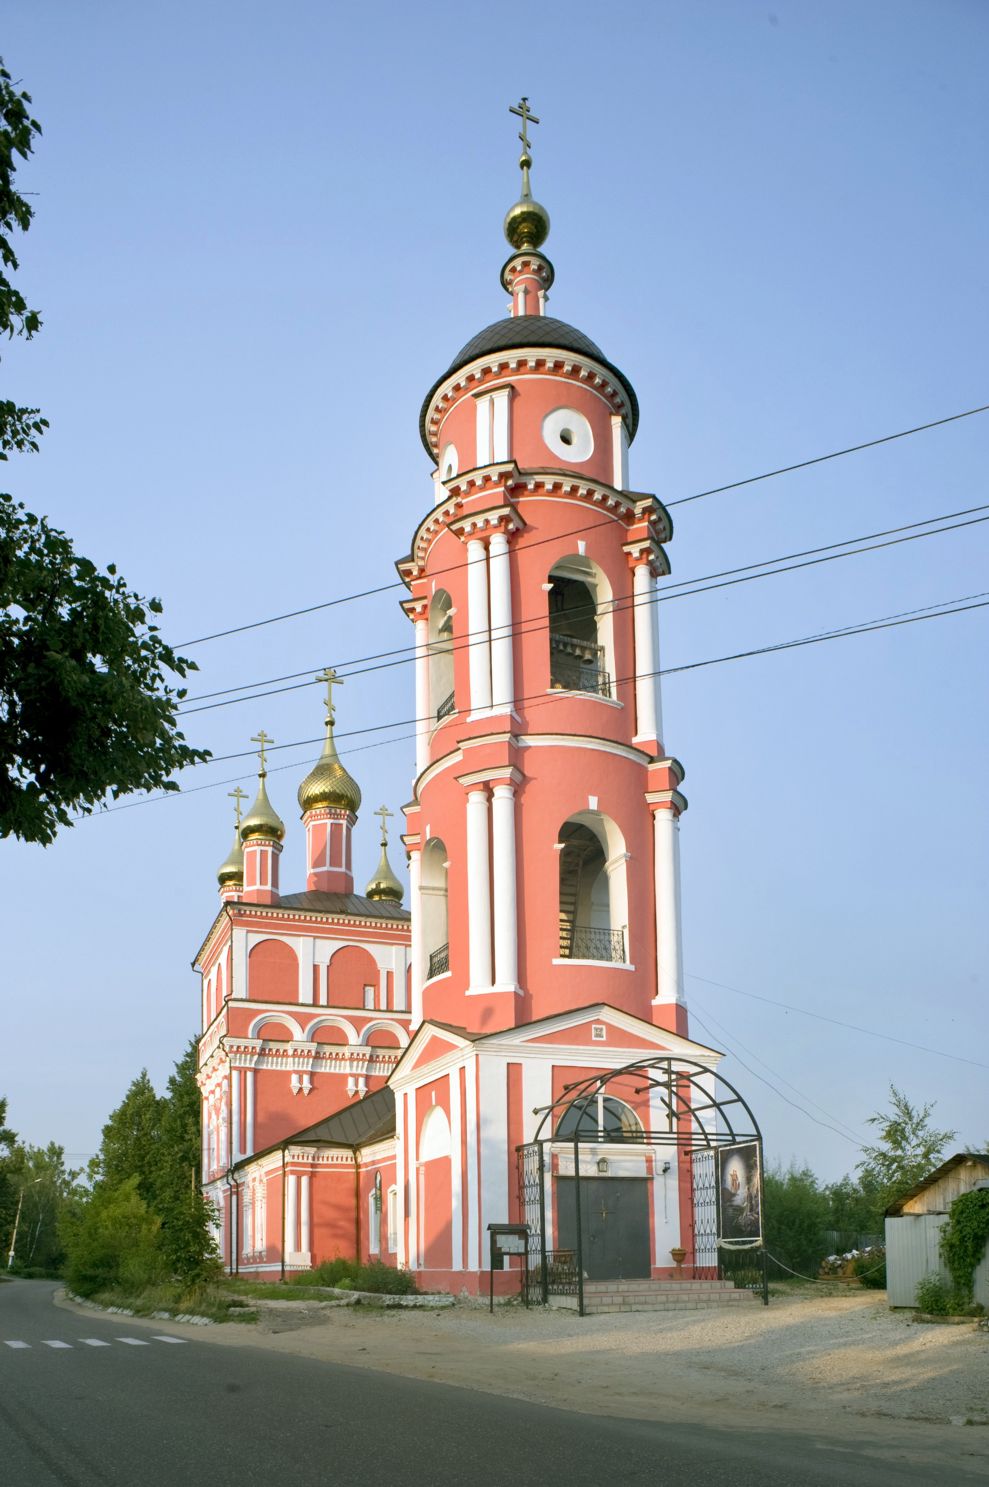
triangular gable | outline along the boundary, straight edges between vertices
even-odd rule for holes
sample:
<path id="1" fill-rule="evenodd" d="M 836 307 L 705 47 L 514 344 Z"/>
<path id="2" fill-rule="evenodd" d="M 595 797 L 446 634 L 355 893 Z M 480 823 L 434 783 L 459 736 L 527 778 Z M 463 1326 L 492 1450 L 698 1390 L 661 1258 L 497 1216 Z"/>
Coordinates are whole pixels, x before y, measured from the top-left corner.
<path id="1" fill-rule="evenodd" d="M 499 1045 L 523 1046 L 586 1047 L 601 1050 L 627 1049 L 647 1055 L 668 1053 L 677 1057 L 694 1058 L 704 1063 L 716 1062 L 723 1056 L 721 1052 L 653 1024 L 607 1004 L 597 1004 L 541 1019 L 531 1024 L 489 1035 L 479 1041 L 482 1047 L 489 1048 Z M 606 1036 L 604 1040 L 594 1037 L 593 1026 L 605 1026 Z"/>
<path id="2" fill-rule="evenodd" d="M 412 1070 L 423 1068 L 445 1057 L 472 1046 L 475 1040 L 464 1030 L 445 1024 L 426 1021 L 419 1026 L 389 1077 L 389 1084 L 394 1084 L 397 1075 L 407 1076 Z"/>

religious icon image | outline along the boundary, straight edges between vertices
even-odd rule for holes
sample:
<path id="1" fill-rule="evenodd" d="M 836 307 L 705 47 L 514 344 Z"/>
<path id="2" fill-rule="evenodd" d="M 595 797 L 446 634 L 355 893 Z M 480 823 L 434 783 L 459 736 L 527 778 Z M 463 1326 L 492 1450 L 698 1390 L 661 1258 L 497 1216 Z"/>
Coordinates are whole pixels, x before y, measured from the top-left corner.
<path id="1" fill-rule="evenodd" d="M 718 1154 L 720 1201 L 720 1238 L 729 1241 L 757 1241 L 761 1236 L 761 1213 L 758 1147 L 755 1142 L 722 1148 Z"/>

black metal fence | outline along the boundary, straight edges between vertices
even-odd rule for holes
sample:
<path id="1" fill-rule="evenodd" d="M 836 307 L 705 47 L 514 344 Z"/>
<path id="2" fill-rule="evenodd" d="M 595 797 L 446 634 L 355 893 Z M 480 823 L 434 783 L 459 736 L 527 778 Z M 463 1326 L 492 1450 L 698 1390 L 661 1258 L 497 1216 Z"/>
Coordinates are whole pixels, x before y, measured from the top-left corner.
<path id="1" fill-rule="evenodd" d="M 560 948 L 561 958 L 596 961 L 620 964 L 626 963 L 624 929 L 609 929 L 565 923 L 561 925 Z"/>
<path id="2" fill-rule="evenodd" d="M 611 697 L 611 681 L 605 666 L 605 654 L 603 646 L 565 635 L 550 634 L 550 654 L 551 686 L 563 689 L 591 693 L 607 697 Z"/>
<path id="3" fill-rule="evenodd" d="M 449 969 L 449 942 L 431 952 L 429 958 L 427 979 L 447 973 Z"/>

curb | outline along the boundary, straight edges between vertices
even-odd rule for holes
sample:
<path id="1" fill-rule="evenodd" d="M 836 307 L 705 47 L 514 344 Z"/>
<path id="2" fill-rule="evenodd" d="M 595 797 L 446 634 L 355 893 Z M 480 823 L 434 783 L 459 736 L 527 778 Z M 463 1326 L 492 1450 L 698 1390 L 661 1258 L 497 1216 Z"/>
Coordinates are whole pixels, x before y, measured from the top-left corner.
<path id="1" fill-rule="evenodd" d="M 104 1313 L 136 1317 L 143 1315 L 130 1308 L 118 1306 L 105 1306 L 63 1288 L 61 1294 L 64 1298 L 84 1307 Z M 163 1310 L 157 1310 L 147 1315 L 147 1319 L 159 1319 L 203 1326 L 216 1325 L 213 1319 L 193 1314 L 184 1313 L 176 1314 Z"/>

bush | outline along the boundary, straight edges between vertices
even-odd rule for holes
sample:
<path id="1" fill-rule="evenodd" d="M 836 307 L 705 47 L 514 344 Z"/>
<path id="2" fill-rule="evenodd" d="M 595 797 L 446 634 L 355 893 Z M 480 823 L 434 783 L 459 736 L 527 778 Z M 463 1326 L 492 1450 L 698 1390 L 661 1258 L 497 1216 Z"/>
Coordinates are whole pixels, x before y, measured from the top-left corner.
<path id="1" fill-rule="evenodd" d="M 887 1284 L 885 1248 L 877 1246 L 865 1250 L 853 1260 L 851 1274 L 858 1278 L 863 1287 L 884 1290 Z"/>
<path id="2" fill-rule="evenodd" d="M 338 1258 L 318 1265 L 306 1277 L 296 1277 L 296 1283 L 326 1286 L 344 1290 L 366 1291 L 371 1293 L 399 1295 L 416 1294 L 418 1289 L 411 1273 L 406 1270 L 400 1270 L 381 1261 L 374 1261 L 360 1265 L 348 1259 Z"/>
<path id="3" fill-rule="evenodd" d="M 959 1290 L 949 1288 L 942 1276 L 934 1272 L 926 1276 L 917 1286 L 916 1300 L 919 1310 L 926 1314 L 938 1316 L 977 1316 L 981 1314 L 982 1308 L 972 1305 L 970 1296 Z"/>
<path id="4" fill-rule="evenodd" d="M 83 1296 L 91 1296 L 104 1290 L 119 1289 L 133 1294 L 162 1281 L 164 1265 L 158 1242 L 160 1220 L 151 1214 L 137 1191 L 137 1178 L 131 1178 L 115 1187 L 98 1189 L 68 1226 L 64 1237 L 66 1250 L 65 1277 L 71 1289 Z"/>

